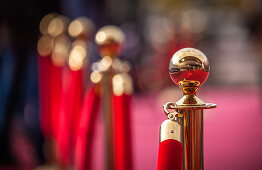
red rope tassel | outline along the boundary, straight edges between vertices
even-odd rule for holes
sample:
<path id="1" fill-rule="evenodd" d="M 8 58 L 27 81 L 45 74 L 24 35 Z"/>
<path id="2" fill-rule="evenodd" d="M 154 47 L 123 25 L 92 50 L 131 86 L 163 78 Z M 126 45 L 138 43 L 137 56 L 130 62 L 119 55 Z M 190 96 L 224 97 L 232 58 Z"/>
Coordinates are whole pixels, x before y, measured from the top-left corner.
<path id="1" fill-rule="evenodd" d="M 98 87 L 94 87 L 92 88 L 86 92 L 79 119 L 79 124 L 76 138 L 74 164 L 75 162 L 75 169 L 80 170 L 90 170 L 91 168 L 91 161 L 92 163 L 91 157 L 93 142 L 93 138 L 96 119 L 98 116 L 99 107 L 100 101 L 100 97 L 97 93 L 96 88 Z"/>
<path id="2" fill-rule="evenodd" d="M 182 143 L 176 140 L 170 139 L 162 141 L 159 145 L 158 160 L 157 166 L 157 170 L 182 170 L 183 156 L 183 150 Z"/>
<path id="3" fill-rule="evenodd" d="M 124 94 L 120 96 L 113 96 L 114 119 L 114 148 L 115 148 L 114 152 L 115 158 L 114 157 L 115 165 L 115 169 L 118 170 L 131 170 L 132 168 L 132 159 L 131 134 L 130 113 L 130 108 L 131 96 Z"/>

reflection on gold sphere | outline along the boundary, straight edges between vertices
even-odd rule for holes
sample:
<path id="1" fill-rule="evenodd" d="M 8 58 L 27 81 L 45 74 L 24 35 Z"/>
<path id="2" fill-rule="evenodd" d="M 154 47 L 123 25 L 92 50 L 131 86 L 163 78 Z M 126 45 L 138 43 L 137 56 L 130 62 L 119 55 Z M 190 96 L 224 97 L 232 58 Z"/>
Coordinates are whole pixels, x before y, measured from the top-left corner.
<path id="1" fill-rule="evenodd" d="M 183 88 L 184 87 L 198 87 L 202 85 L 206 80 L 209 74 L 209 63 L 207 58 L 204 53 L 196 49 L 192 48 L 183 48 L 175 53 L 172 57 L 169 66 L 169 74 L 174 83 Z"/>
<path id="2" fill-rule="evenodd" d="M 105 26 L 98 30 L 97 35 L 96 33 L 95 40 L 98 45 L 99 45 L 100 49 L 100 54 L 102 57 L 107 56 L 114 57 L 118 56 L 121 51 L 121 49 L 123 45 L 125 37 L 123 31 L 119 28 L 115 26 L 109 25 L 107 26 Z"/>

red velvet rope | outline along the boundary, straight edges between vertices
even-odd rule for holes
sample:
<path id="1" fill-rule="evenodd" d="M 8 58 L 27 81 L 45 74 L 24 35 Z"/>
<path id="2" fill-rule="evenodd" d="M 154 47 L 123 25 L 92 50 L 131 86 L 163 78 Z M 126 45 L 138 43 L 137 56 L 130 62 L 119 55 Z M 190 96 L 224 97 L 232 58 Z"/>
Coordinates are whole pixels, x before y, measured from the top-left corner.
<path id="1" fill-rule="evenodd" d="M 58 119 L 60 112 L 62 92 L 62 67 L 58 66 L 56 66 L 53 64 L 51 65 L 50 80 L 50 93 L 49 97 L 51 110 L 51 118 L 52 134 L 56 141 L 58 129 Z"/>
<path id="2" fill-rule="evenodd" d="M 57 159 L 62 167 L 70 166 L 71 160 L 71 156 L 73 151 L 72 148 L 74 147 L 76 135 L 76 127 L 78 123 L 82 101 L 82 70 L 74 71 L 68 70 L 64 70 L 63 79 L 63 86 L 60 109 L 58 117 L 57 126 L 58 126 L 57 130 L 56 145 L 56 151 Z"/>
<path id="3" fill-rule="evenodd" d="M 113 96 L 114 119 L 114 152 L 115 170 L 132 170 L 132 154 L 131 135 L 131 130 L 130 125 L 131 127 L 130 120 L 130 104 L 131 96 L 123 94 L 124 95 L 118 96 Z"/>
<path id="4" fill-rule="evenodd" d="M 183 150 L 182 143 L 176 140 L 169 139 L 164 141 L 163 141 L 159 144 L 158 161 L 157 166 L 157 170 L 182 170 L 183 156 Z"/>
<path id="5" fill-rule="evenodd" d="M 80 170 L 91 170 L 91 164 L 92 160 L 91 153 L 92 155 L 93 138 L 96 119 L 98 115 L 100 100 L 100 98 L 96 91 L 96 87 L 92 87 L 89 91 L 86 92 L 85 96 L 80 115 L 79 122 L 76 139 L 75 150 L 74 159 L 75 169 Z"/>
<path id="6" fill-rule="evenodd" d="M 50 56 L 42 57 L 44 56 L 38 56 L 38 62 L 39 68 L 38 72 L 39 78 L 38 76 L 39 83 L 39 87 L 40 115 L 40 123 L 41 129 L 45 137 L 50 138 L 51 136 L 52 129 L 51 128 L 51 122 L 50 103 L 50 96 L 49 98 L 50 92 L 49 93 L 50 87 L 50 70 L 52 62 Z"/>

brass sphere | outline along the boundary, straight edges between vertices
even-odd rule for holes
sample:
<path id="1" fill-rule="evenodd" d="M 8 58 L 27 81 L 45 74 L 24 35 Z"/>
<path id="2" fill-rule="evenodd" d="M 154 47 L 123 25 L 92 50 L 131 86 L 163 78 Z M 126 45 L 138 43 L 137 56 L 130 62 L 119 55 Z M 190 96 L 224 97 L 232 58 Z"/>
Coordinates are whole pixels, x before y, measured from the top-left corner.
<path id="1" fill-rule="evenodd" d="M 48 27 L 51 21 L 57 16 L 59 15 L 55 13 L 50 13 L 46 15 L 41 19 L 39 26 L 40 31 L 43 35 L 47 35 L 49 34 L 48 31 Z"/>
<path id="2" fill-rule="evenodd" d="M 99 50 L 100 54 L 102 57 L 106 56 L 115 57 L 119 55 L 122 49 L 125 37 L 123 31 L 119 28 L 115 26 L 109 25 L 107 26 L 105 26 L 98 30 L 97 35 L 96 33 L 95 40 L 96 42 L 99 46 Z"/>
<path id="3" fill-rule="evenodd" d="M 169 68 L 169 74 L 174 83 L 181 87 L 185 93 L 184 89 L 191 90 L 193 89 L 187 88 L 185 87 L 196 87 L 194 92 L 194 89 L 191 93 L 195 93 L 199 87 L 200 86 L 207 80 L 209 73 L 210 68 L 208 60 L 204 53 L 199 50 L 192 48 L 183 48 L 175 53 L 172 57 L 170 61 Z"/>
<path id="4" fill-rule="evenodd" d="M 95 26 L 93 22 L 93 21 L 86 17 L 78 17 L 69 24 L 68 31 L 69 35 L 75 38 L 82 39 L 90 38 L 91 36 L 94 32 Z"/>
<path id="5" fill-rule="evenodd" d="M 61 15 L 56 15 L 58 16 L 53 17 L 48 24 L 48 26 L 47 31 L 50 36 L 54 37 L 54 38 L 59 36 L 65 33 L 67 29 L 67 27 L 69 23 L 69 18 L 65 16 Z"/>

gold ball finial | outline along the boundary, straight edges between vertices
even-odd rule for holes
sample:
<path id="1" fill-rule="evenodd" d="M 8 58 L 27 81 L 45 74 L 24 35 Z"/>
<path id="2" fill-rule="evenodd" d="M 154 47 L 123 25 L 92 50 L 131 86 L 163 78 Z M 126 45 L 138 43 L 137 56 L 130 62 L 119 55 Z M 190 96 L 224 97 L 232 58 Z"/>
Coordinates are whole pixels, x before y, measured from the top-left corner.
<path id="1" fill-rule="evenodd" d="M 209 69 L 210 69 L 208 60 L 204 53 L 199 50 L 192 48 L 183 48 L 175 53 L 172 57 L 170 61 L 169 68 L 169 74 L 174 83 L 178 85 L 183 91 L 184 93 L 189 94 L 195 94 L 199 87 L 207 80 L 209 73 Z"/>
<path id="2" fill-rule="evenodd" d="M 69 35 L 75 38 L 82 39 L 90 38 L 94 31 L 95 27 L 93 21 L 86 17 L 78 17 L 69 24 L 68 31 Z"/>
<path id="3" fill-rule="evenodd" d="M 101 56 L 104 57 L 104 56 L 117 57 L 120 53 L 122 49 L 125 37 L 123 31 L 119 28 L 115 26 L 109 25 L 107 26 L 105 26 L 98 30 L 97 35 L 96 33 L 95 40 L 96 42 L 99 46 L 99 51 Z"/>

